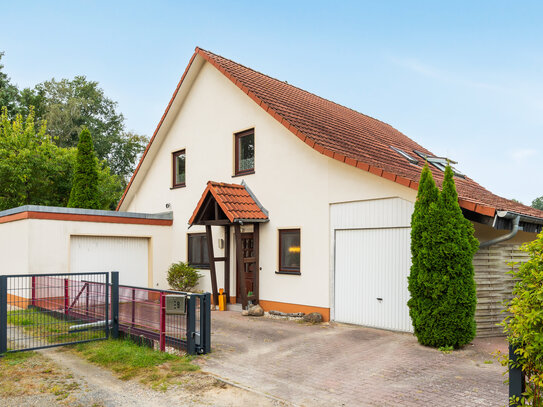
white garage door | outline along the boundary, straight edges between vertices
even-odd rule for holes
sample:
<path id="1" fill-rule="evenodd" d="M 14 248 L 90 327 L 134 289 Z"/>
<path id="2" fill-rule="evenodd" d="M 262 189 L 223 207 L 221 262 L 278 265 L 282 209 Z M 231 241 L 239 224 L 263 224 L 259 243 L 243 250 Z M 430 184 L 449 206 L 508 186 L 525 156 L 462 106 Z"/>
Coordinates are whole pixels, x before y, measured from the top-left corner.
<path id="1" fill-rule="evenodd" d="M 407 305 L 409 297 L 407 282 L 411 264 L 410 245 L 410 221 L 413 210 L 413 203 L 400 198 L 389 198 L 372 200 L 340 203 L 331 205 L 330 215 L 331 235 L 331 257 L 333 261 L 332 275 L 333 283 L 333 319 L 337 321 L 399 331 L 413 331 Z"/>
<path id="2" fill-rule="evenodd" d="M 70 263 L 70 268 L 71 272 L 98 272 L 119 271 L 119 276 L 120 284 L 127 285 L 148 287 L 148 238 L 121 237 L 71 236 Z"/>
<path id="3" fill-rule="evenodd" d="M 409 250 L 410 228 L 385 229 L 351 230 L 336 230 L 335 304 L 335 320 L 348 323 L 401 331 L 412 331 L 407 304 L 409 297 L 407 286 L 407 277 L 409 273 Z"/>

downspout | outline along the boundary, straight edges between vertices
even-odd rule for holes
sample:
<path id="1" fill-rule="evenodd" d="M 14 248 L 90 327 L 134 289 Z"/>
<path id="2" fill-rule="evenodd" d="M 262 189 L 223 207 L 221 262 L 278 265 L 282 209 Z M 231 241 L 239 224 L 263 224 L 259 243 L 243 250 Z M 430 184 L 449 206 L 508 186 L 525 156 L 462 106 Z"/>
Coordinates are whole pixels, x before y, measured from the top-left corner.
<path id="1" fill-rule="evenodd" d="M 519 224 L 521 216 L 522 215 L 510 215 L 505 217 L 513 217 L 512 223 L 513 225 L 512 231 L 507 234 L 491 240 L 484 242 L 480 243 L 479 247 L 482 248 L 491 246 L 501 242 L 506 241 L 512 238 L 516 235 L 519 230 Z"/>

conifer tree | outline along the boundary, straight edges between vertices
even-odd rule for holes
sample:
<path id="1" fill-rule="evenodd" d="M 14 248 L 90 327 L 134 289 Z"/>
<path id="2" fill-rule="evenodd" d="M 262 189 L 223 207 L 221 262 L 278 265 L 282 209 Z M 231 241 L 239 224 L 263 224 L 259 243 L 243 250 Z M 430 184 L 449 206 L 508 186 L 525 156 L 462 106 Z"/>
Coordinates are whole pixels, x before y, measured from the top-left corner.
<path id="1" fill-rule="evenodd" d="M 421 173 L 417 197 L 414 207 L 411 222 L 411 244 L 412 264 L 408 281 L 408 286 L 411 296 L 408 304 L 415 335 L 418 337 L 420 333 L 424 331 L 425 324 L 424 317 L 424 309 L 430 306 L 428 294 L 424 289 L 424 283 L 425 277 L 431 272 L 428 268 L 429 249 L 431 245 L 428 234 L 429 226 L 429 213 L 431 205 L 437 201 L 439 191 L 433 179 L 431 171 L 426 163 Z"/>
<path id="2" fill-rule="evenodd" d="M 68 207 L 94 209 L 101 209 L 100 198 L 98 187 L 98 162 L 94 152 L 92 137 L 88 129 L 84 128 L 80 133 L 79 140 L 77 147 L 77 154 L 73 178 L 73 183 L 68 204 Z"/>
<path id="3" fill-rule="evenodd" d="M 414 269 L 409 278 L 409 286 L 412 298 L 409 304 L 416 336 L 421 344 L 436 347 L 452 346 L 457 348 L 471 342 L 475 335 L 475 320 L 476 294 L 472 258 L 478 247 L 478 241 L 473 237 L 474 230 L 472 224 L 464 217 L 460 208 L 451 167 L 447 166 L 444 176 L 443 187 L 437 199 L 430 203 L 428 210 L 421 220 L 414 215 L 413 220 L 418 225 L 411 225 L 415 230 L 422 229 L 418 232 L 422 239 L 412 244 Z M 423 192 L 419 185 L 419 193 Z M 431 200 L 434 195 L 430 193 Z"/>

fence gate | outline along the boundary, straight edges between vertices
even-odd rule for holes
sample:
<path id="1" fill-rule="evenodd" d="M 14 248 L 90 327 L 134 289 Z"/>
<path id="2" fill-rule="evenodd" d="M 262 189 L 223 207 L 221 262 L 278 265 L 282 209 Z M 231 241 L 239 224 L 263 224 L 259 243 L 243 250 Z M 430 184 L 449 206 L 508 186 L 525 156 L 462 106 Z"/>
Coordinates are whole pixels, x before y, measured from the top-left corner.
<path id="1" fill-rule="evenodd" d="M 14 275 L 0 276 L 0 353 L 31 350 L 106 339 L 113 328 L 112 335 L 116 336 L 118 327 L 112 323 L 110 315 L 118 312 L 118 272 L 111 272 L 111 285 L 109 272 L 89 273 Z M 109 296 L 106 287 L 111 287 Z"/>

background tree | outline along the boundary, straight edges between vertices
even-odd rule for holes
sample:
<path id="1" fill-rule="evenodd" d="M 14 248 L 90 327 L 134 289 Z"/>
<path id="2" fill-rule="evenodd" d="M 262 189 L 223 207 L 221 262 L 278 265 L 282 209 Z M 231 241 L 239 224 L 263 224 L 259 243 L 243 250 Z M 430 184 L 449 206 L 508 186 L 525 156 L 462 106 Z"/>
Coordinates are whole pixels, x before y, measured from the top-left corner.
<path id="1" fill-rule="evenodd" d="M 103 160 L 111 169 L 112 173 L 121 176 L 123 184 L 127 182 L 136 164 L 138 158 L 145 148 L 147 141 L 146 137 L 130 132 L 126 132 L 123 115 L 117 112 L 117 104 L 105 95 L 103 91 L 95 81 L 88 81 L 85 76 L 76 76 L 73 80 L 63 79 L 59 81 L 53 79 L 39 84 L 33 89 L 26 89 L 21 92 L 21 110 L 27 109 L 34 105 L 38 120 L 46 120 L 49 132 L 59 147 L 75 147 L 78 142 L 78 137 L 83 128 L 88 128 L 92 135 L 96 155 L 99 160 Z"/>
<path id="2" fill-rule="evenodd" d="M 2 57 L 4 56 L 4 52 L 0 52 L 0 108 L 5 107 L 9 118 L 13 118 L 19 111 L 18 103 L 19 97 L 19 92 L 17 87 L 11 83 L 10 79 L 7 74 L 3 72 L 4 65 L 1 62 Z"/>
<path id="3" fill-rule="evenodd" d="M 37 128 L 46 121 L 49 134 L 57 146 L 65 148 L 76 147 L 79 135 L 84 126 L 88 128 L 93 136 L 95 151 L 103 169 L 106 164 L 110 169 L 110 173 L 119 176 L 124 189 L 137 163 L 139 157 L 144 150 L 148 140 L 144 136 L 125 130 L 125 120 L 122 114 L 117 111 L 117 103 L 108 98 L 97 82 L 87 80 L 85 76 L 77 76 L 72 79 L 51 80 L 40 83 L 34 87 L 21 90 L 11 83 L 9 77 L 3 71 L 3 66 L 0 62 L 0 107 L 6 106 L 9 119 L 14 119 L 17 114 L 22 114 L 24 118 L 29 115 L 32 107 Z M 4 54 L 0 51 L 0 61 Z"/>
<path id="4" fill-rule="evenodd" d="M 70 180 L 72 168 L 70 151 L 58 148 L 47 134 L 44 125 L 36 130 L 32 111 L 24 121 L 21 115 L 17 115 L 13 123 L 9 120 L 7 107 L 3 107 L 0 117 L 0 209 L 6 209 L 23 205 L 32 204 L 59 206 L 66 206 L 71 184 Z"/>
<path id="5" fill-rule="evenodd" d="M 427 212 L 421 212 L 417 215 L 413 214 L 413 221 L 419 225 L 412 225 L 422 239 L 411 247 L 415 254 L 413 260 L 417 267 L 410 277 L 410 291 L 414 300 L 409 303 L 417 338 L 422 345 L 441 347 L 451 346 L 457 348 L 471 342 L 475 336 L 475 327 L 476 289 L 474 280 L 473 257 L 478 248 L 478 241 L 473 237 L 474 232 L 473 225 L 462 215 L 454 182 L 452 169 L 448 165 L 444 174 L 443 187 L 436 201 L 430 188 L 429 207 L 424 208 Z M 419 186 L 419 194 L 424 194 L 423 186 L 430 183 L 421 177 L 421 182 Z"/>
<path id="6" fill-rule="evenodd" d="M 0 210 L 30 204 L 66 207 L 72 187 L 72 178 L 77 152 L 76 148 L 59 148 L 47 133 L 45 125 L 36 127 L 32 110 L 25 120 L 20 114 L 12 121 L 8 118 L 7 108 L 3 107 L 0 116 Z M 101 209 L 114 209 L 123 189 L 118 177 L 112 174 L 107 166 L 101 165 L 98 169 L 98 181 L 99 201 Z"/>
<path id="7" fill-rule="evenodd" d="M 72 187 L 68 204 L 68 207 L 94 209 L 101 209 L 98 185 L 99 181 L 98 176 L 98 162 L 94 152 L 92 137 L 88 129 L 83 128 L 79 137 L 79 142 L 77 146 L 77 154 L 74 171 Z"/>
<path id="8" fill-rule="evenodd" d="M 539 197 L 533 200 L 531 206 L 534 208 L 541 210 L 543 210 L 543 196 L 541 197 Z"/>

